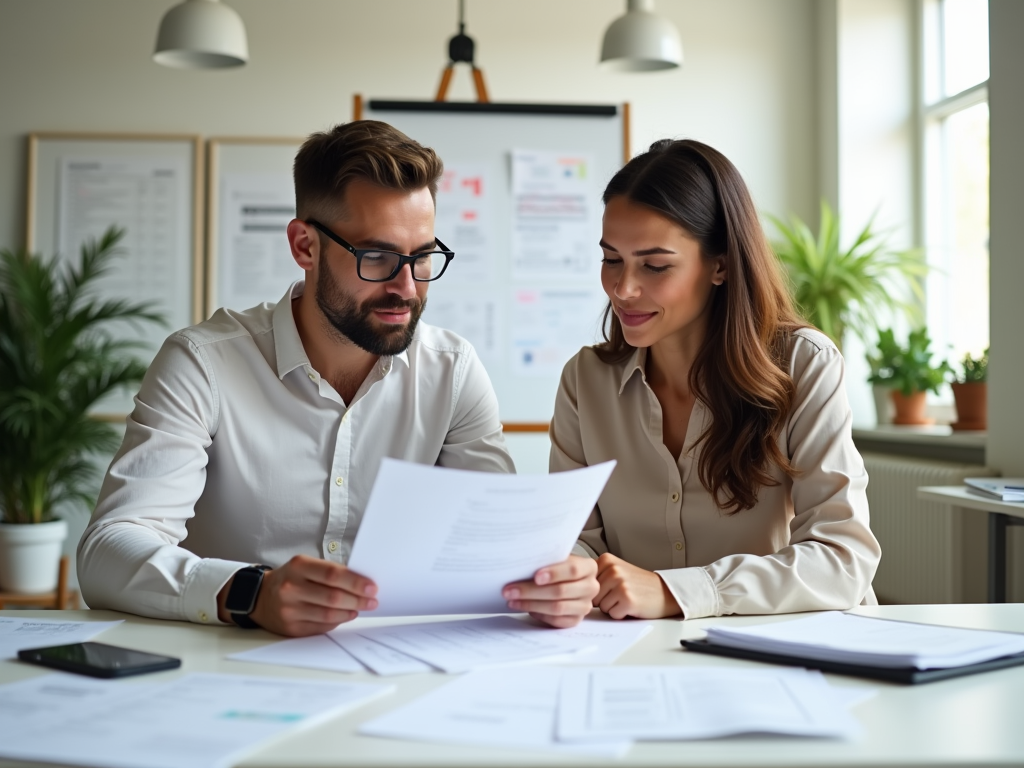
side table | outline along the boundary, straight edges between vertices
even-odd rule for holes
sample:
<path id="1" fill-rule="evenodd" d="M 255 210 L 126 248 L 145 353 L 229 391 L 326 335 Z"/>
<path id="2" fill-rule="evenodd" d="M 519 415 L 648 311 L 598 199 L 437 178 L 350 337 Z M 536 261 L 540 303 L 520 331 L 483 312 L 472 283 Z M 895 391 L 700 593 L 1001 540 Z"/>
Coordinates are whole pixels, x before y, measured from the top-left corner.
<path id="1" fill-rule="evenodd" d="M 17 606 L 29 607 L 50 608 L 59 610 L 78 609 L 79 605 L 79 597 L 78 592 L 67 588 L 69 565 L 69 557 L 65 555 L 60 559 L 57 589 L 53 591 L 37 594 L 30 594 L 7 592 L 0 591 L 0 609 Z"/>

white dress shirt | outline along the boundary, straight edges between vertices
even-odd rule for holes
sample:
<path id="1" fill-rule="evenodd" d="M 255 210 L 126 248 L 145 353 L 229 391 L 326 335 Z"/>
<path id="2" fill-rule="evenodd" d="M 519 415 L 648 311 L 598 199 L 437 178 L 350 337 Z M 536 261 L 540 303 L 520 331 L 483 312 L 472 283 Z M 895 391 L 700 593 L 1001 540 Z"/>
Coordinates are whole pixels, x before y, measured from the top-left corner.
<path id="1" fill-rule="evenodd" d="M 84 599 L 92 608 L 107 608 L 160 618 L 217 624 L 216 595 L 238 569 L 258 562 L 278 568 L 294 555 L 303 554 L 346 563 L 383 456 L 424 464 L 496 472 L 515 472 L 505 447 L 496 398 L 485 371 L 470 344 L 453 333 L 421 323 L 408 350 L 392 357 L 381 357 L 348 405 L 310 364 L 295 326 L 291 299 L 302 294 L 304 283 L 300 280 L 277 305 L 264 304 L 243 312 L 220 309 L 207 321 L 169 336 L 149 368 L 128 418 L 125 438 L 105 477 L 98 503 L 78 548 L 78 573 Z"/>
<path id="2" fill-rule="evenodd" d="M 845 391 L 843 358 L 833 343 L 818 331 L 803 328 L 790 338 L 788 371 L 797 387 L 793 405 L 779 438 L 779 448 L 798 472 L 792 479 L 773 466 L 771 473 L 779 485 L 760 487 L 754 508 L 729 515 L 721 511 L 699 480 L 697 439 L 710 423 L 710 413 L 700 400 L 694 404 L 678 461 L 664 445 L 662 408 L 645 375 L 647 350 L 642 348 L 618 364 L 604 364 L 591 348 L 585 348 L 565 366 L 552 423 L 550 471 L 561 471 L 614 459 L 619 461 L 574 551 L 595 558 L 606 551 L 661 576 L 687 618 L 736 614 L 761 614 L 851 608 L 860 603 L 876 603 L 871 584 L 881 551 L 870 529 L 864 464 L 852 440 L 851 413 Z"/>

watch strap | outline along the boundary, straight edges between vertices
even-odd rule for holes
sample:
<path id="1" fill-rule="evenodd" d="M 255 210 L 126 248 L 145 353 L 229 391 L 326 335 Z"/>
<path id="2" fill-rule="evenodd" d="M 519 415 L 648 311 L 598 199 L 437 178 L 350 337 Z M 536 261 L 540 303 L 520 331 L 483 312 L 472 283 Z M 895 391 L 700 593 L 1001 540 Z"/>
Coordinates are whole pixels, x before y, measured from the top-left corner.
<path id="1" fill-rule="evenodd" d="M 261 628 L 249 615 L 255 607 L 265 571 L 270 570 L 270 566 L 262 565 L 252 565 L 241 569 L 236 573 L 226 601 L 226 608 L 232 620 L 237 626 L 248 629 Z M 242 610 L 237 609 L 240 604 L 248 607 Z"/>

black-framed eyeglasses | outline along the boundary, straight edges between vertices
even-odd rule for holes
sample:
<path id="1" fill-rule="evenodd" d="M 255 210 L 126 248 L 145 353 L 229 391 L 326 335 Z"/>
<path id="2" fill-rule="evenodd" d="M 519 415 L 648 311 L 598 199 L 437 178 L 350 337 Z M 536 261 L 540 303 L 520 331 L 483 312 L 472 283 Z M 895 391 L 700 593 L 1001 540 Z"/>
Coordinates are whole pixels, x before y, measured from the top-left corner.
<path id="1" fill-rule="evenodd" d="M 373 282 L 385 282 L 395 278 L 406 264 L 410 265 L 414 281 L 425 282 L 436 280 L 442 276 L 455 254 L 439 240 L 434 238 L 439 250 L 413 255 L 406 255 L 395 252 L 378 249 L 360 249 L 356 248 L 325 226 L 313 219 L 305 222 L 314 227 L 336 243 L 354 255 L 357 261 L 357 274 L 361 280 Z"/>

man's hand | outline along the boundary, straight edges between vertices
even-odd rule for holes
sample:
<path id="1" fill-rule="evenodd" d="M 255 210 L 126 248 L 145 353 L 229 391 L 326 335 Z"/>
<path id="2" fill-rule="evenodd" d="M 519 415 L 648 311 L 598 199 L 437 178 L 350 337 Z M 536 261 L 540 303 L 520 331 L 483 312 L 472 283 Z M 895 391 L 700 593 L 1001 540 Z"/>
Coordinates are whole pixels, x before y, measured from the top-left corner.
<path id="1" fill-rule="evenodd" d="M 600 588 L 592 603 L 614 619 L 622 619 L 629 616 L 645 619 L 653 619 L 678 615 L 682 612 L 676 600 L 658 574 L 635 566 L 613 555 L 601 554 L 597 561 L 597 578 Z"/>
<path id="2" fill-rule="evenodd" d="M 375 597 L 378 588 L 372 581 L 353 572 L 343 565 L 299 554 L 282 567 L 265 572 L 255 607 L 249 617 L 263 628 L 278 634 L 295 637 L 321 634 L 355 618 L 359 611 L 376 609 L 378 603 Z M 233 623 L 224 606 L 232 581 L 228 581 L 218 596 L 219 617 L 222 621 Z"/>
<path id="3" fill-rule="evenodd" d="M 592 601 L 599 587 L 596 577 L 597 563 L 591 559 L 571 555 L 566 561 L 540 569 L 536 572 L 532 581 L 515 582 L 507 585 L 503 590 L 503 596 L 512 610 L 527 612 L 536 619 L 557 628 L 575 627 L 592 609 Z"/>

